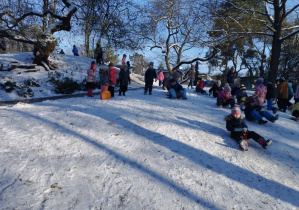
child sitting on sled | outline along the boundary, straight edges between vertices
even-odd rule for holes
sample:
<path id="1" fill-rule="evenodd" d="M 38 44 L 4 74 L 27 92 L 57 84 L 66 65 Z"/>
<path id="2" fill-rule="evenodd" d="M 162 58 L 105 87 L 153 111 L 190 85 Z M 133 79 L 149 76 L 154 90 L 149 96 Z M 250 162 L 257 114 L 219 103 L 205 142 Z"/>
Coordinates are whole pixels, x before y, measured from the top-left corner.
<path id="1" fill-rule="evenodd" d="M 231 138 L 232 138 L 237 141 L 239 145 L 244 151 L 248 151 L 248 142 L 250 138 L 251 138 L 258 143 L 265 149 L 266 149 L 271 145 L 272 141 L 273 140 L 266 140 L 261 136 L 257 133 L 253 131 L 249 131 L 247 126 L 241 114 L 241 112 L 240 108 L 236 105 L 231 109 L 231 114 L 225 117 L 226 125 L 227 130 L 231 132 Z"/>

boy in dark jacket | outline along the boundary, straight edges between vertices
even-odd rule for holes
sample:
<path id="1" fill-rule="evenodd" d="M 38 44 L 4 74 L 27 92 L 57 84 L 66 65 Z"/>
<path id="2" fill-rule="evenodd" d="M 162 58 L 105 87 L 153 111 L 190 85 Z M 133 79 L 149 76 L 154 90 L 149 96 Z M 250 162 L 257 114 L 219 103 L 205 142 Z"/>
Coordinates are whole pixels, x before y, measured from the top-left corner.
<path id="1" fill-rule="evenodd" d="M 275 114 L 277 111 L 279 109 L 273 106 L 273 102 L 275 101 L 276 97 L 276 90 L 274 86 L 271 82 L 267 82 L 266 84 L 267 90 L 266 96 L 267 104 L 267 110 L 273 110 L 271 111 Z"/>
<path id="2" fill-rule="evenodd" d="M 178 84 L 175 79 L 172 79 L 168 82 L 170 82 L 169 88 L 169 92 L 171 99 L 175 99 L 181 97 L 186 100 L 187 99 L 186 94 L 186 89 L 181 86 L 183 85 Z"/>
<path id="3" fill-rule="evenodd" d="M 250 121 L 255 120 L 257 120 L 259 124 L 264 124 L 268 122 L 262 119 L 264 116 L 265 118 L 273 123 L 278 119 L 278 115 L 274 116 L 268 112 L 267 111 L 263 111 L 262 106 L 256 104 L 256 99 L 251 96 L 250 96 L 245 104 L 245 111 L 244 109 L 246 119 Z"/>
<path id="4" fill-rule="evenodd" d="M 149 63 L 149 68 L 146 70 L 145 75 L 145 86 L 144 93 L 146 96 L 148 89 L 149 91 L 149 95 L 152 95 L 152 90 L 153 82 L 154 78 L 157 82 L 157 78 L 156 71 L 153 67 L 154 63 L 152 62 Z"/>
<path id="5" fill-rule="evenodd" d="M 247 126 L 241 114 L 241 112 L 238 106 L 236 105 L 232 108 L 231 115 L 225 117 L 226 125 L 227 130 L 231 132 L 231 138 L 235 139 L 238 143 L 241 148 L 245 151 L 248 151 L 248 142 L 250 138 L 251 138 L 258 143 L 265 149 L 269 147 L 271 145 L 272 141 L 273 140 L 266 140 L 261 136 L 255 132 L 253 131 L 249 131 Z"/>
<path id="6" fill-rule="evenodd" d="M 222 91 L 221 82 L 220 80 L 217 80 L 217 82 L 213 84 L 211 88 L 209 90 L 209 95 L 213 94 L 213 97 L 216 98 L 218 97 L 219 92 L 220 92 Z"/>

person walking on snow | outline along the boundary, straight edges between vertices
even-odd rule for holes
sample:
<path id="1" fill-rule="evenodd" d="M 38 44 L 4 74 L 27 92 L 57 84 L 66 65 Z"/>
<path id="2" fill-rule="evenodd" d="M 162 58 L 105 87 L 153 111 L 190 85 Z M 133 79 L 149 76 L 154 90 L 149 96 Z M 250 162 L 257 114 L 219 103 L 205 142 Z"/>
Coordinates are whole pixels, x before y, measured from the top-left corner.
<path id="1" fill-rule="evenodd" d="M 86 86 L 87 90 L 87 95 L 88 97 L 92 97 L 92 92 L 95 88 L 95 80 L 96 70 L 96 66 L 95 61 L 92 61 L 90 69 L 87 70 Z"/>
<path id="2" fill-rule="evenodd" d="M 248 151 L 248 143 L 249 139 L 252 139 L 258 143 L 265 149 L 266 149 L 271 145 L 272 141 L 273 140 L 265 140 L 264 138 L 254 131 L 249 131 L 247 125 L 244 120 L 239 107 L 236 105 L 231 109 L 231 114 L 225 117 L 226 125 L 226 129 L 231 132 L 230 137 L 237 141 L 241 149 L 245 150 L 243 151 Z"/>
<path id="3" fill-rule="evenodd" d="M 149 95 L 152 95 L 152 90 L 153 82 L 154 78 L 156 82 L 157 80 L 156 70 L 153 68 L 154 64 L 153 62 L 150 62 L 148 66 L 149 66 L 145 73 L 145 82 L 144 95 L 148 94 L 147 93 L 147 91 L 149 91 Z"/>

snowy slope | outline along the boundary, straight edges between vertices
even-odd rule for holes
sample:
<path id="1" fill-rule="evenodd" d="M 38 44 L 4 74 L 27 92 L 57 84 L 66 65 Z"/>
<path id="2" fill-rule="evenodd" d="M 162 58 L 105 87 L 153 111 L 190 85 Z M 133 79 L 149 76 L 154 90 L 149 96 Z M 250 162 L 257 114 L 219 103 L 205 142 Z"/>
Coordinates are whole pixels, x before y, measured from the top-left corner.
<path id="1" fill-rule="evenodd" d="M 299 143 L 299 134 L 298 123 L 289 119 L 291 113 L 281 113 L 278 122 L 261 125 L 246 121 L 250 129 L 265 137 L 273 139 L 273 143 L 266 151 L 252 139 L 249 144 L 249 152 L 241 152 L 236 142 L 230 138 L 223 118 L 231 112 L 229 108 L 218 109 L 215 105 L 215 99 L 206 95 L 199 95 L 188 89 L 188 100 L 171 100 L 166 97 L 166 91 L 155 87 L 152 96 L 143 94 L 142 85 L 140 89 L 129 90 L 126 95 L 109 100 L 103 101 L 96 97 L 91 98 L 85 97 L 47 101 L 29 104 L 20 103 L 13 105 L 0 106 L 0 137 L 1 141 L 0 154 L 0 209 L 164 209 L 299 209 Z"/>

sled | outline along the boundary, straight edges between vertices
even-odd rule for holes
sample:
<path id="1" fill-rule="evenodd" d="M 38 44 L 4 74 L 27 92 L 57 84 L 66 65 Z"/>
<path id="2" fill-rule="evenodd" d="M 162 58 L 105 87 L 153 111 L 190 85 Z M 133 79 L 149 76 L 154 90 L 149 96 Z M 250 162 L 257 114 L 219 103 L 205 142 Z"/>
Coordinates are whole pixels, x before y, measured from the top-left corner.
<path id="1" fill-rule="evenodd" d="M 102 100 L 107 100 L 111 98 L 111 94 L 109 90 L 108 92 L 108 86 L 105 86 L 105 89 L 102 94 Z"/>

